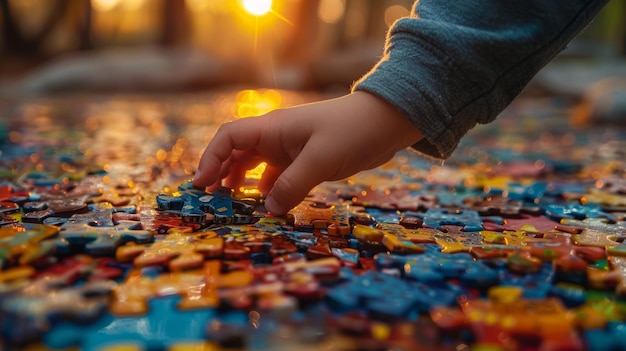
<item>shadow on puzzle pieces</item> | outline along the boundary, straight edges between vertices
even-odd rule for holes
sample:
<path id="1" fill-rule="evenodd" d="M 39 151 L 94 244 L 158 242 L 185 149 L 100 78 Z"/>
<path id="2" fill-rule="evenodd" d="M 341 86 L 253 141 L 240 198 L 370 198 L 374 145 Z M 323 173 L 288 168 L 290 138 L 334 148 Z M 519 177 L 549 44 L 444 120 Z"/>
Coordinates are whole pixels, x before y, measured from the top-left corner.
<path id="1" fill-rule="evenodd" d="M 143 230 L 140 222 L 132 221 L 121 221 L 113 222 L 111 211 L 105 210 L 71 216 L 68 221 L 62 225 L 57 241 L 57 251 L 66 254 L 77 251 L 83 253 L 100 256 L 114 255 L 117 248 L 125 243 L 132 242 L 139 244 L 145 244 L 153 241 L 154 231 Z"/>
<path id="2" fill-rule="evenodd" d="M 181 310 L 176 306 L 180 304 L 180 298 L 176 296 L 152 297 L 147 303 L 147 308 L 149 312 L 144 315 L 120 318 L 107 313 L 91 324 L 80 324 L 68 322 L 57 323 L 44 336 L 43 341 L 46 346 L 55 349 L 65 349 L 75 347 L 85 351 L 96 351 L 123 345 L 135 345 L 144 350 L 173 350 L 176 345 L 191 343 L 201 345 L 206 341 L 205 330 L 207 325 L 217 313 L 213 309 Z"/>
<path id="3" fill-rule="evenodd" d="M 33 264 L 55 253 L 56 249 L 56 244 L 51 240 L 47 240 L 56 236 L 59 232 L 59 228 L 54 226 L 25 224 L 15 224 L 11 226 L 0 228 L 0 267 L 5 267 L 15 265 Z"/>
<path id="4" fill-rule="evenodd" d="M 175 195 L 159 194 L 156 198 L 158 209 L 162 211 L 172 211 L 180 213 L 183 222 L 196 223 L 204 227 L 212 223 L 221 224 L 249 224 L 254 223 L 260 219 L 260 216 L 254 215 L 254 206 L 245 201 L 239 200 L 232 197 L 232 189 L 221 187 L 217 192 L 209 193 L 194 187 L 190 181 L 180 185 L 178 189 L 180 195 Z"/>

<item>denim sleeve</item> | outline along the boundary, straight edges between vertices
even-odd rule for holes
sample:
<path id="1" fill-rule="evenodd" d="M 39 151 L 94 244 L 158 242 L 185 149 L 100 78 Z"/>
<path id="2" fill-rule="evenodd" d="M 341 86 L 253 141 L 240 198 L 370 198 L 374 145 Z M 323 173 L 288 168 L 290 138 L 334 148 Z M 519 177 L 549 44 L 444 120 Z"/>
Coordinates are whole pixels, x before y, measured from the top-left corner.
<path id="1" fill-rule="evenodd" d="M 448 158 L 463 136 L 477 124 L 491 122 L 523 89 L 537 72 L 559 53 L 592 19 L 609 0 L 417 0 L 410 16 L 399 20 L 390 28 L 383 56 L 370 72 L 354 84 L 352 89 L 370 92 L 383 98 L 408 117 L 425 138 L 413 146 L 416 150 L 436 158 Z"/>

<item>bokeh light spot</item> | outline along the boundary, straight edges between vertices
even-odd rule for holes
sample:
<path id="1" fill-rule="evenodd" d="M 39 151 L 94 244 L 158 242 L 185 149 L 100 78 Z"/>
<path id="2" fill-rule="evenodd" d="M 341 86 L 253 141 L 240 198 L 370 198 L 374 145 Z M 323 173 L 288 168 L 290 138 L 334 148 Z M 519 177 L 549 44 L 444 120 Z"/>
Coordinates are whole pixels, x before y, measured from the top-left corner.
<path id="1" fill-rule="evenodd" d="M 344 15 L 345 9 L 345 0 L 321 0 L 319 4 L 318 11 L 318 16 L 320 20 L 326 23 L 330 24 L 334 24 L 340 21 Z"/>
<path id="2" fill-rule="evenodd" d="M 403 17 L 406 17 L 410 15 L 410 10 L 405 7 L 401 5 L 393 5 L 388 7 L 385 11 L 384 17 L 386 25 L 390 26 L 397 20 Z"/>

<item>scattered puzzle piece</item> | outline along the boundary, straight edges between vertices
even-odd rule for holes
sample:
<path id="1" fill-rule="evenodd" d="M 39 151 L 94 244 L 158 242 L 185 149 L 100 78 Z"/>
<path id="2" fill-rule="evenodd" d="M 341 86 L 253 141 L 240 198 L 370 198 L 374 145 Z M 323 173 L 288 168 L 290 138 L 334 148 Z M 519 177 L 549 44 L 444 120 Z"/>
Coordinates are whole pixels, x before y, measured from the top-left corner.
<path id="1" fill-rule="evenodd" d="M 425 226 L 432 228 L 441 230 L 444 225 L 454 225 L 463 227 L 463 230 L 468 232 L 475 231 L 479 231 L 483 230 L 482 221 L 477 211 L 463 210 L 452 211 L 445 209 L 430 208 L 422 215 L 422 219 Z"/>
<path id="2" fill-rule="evenodd" d="M 31 263 L 55 252 L 56 247 L 53 241 L 47 240 L 56 236 L 59 232 L 59 228 L 53 226 L 43 225 L 17 225 L 0 228 L 0 267 L 3 267 L 18 264 L 26 264 Z"/>
<path id="3" fill-rule="evenodd" d="M 204 227 L 212 223 L 223 224 L 247 224 L 256 222 L 260 217 L 253 215 L 254 207 L 247 203 L 233 198 L 231 189 L 223 187 L 213 194 L 194 188 L 190 181 L 179 186 L 178 190 L 181 195 L 173 195 L 161 194 L 157 195 L 157 199 L 158 209 L 164 211 L 172 211 L 179 212 L 183 221 L 190 223 L 197 223 Z"/>

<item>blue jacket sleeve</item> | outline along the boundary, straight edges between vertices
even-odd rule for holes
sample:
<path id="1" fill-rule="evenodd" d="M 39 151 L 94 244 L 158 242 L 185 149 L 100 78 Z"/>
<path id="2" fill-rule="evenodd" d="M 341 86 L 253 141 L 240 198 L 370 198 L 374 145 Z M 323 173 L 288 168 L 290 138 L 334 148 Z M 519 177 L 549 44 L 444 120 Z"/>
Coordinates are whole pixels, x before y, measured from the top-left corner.
<path id="1" fill-rule="evenodd" d="M 592 19 L 609 0 L 418 0 L 414 5 L 411 16 L 397 21 L 389 30 L 383 56 L 370 72 L 354 84 L 353 90 L 367 91 L 383 98 L 408 117 L 425 138 L 413 146 L 417 150 L 436 158 L 448 158 L 463 136 L 477 124 L 491 122 L 523 89 L 537 72 L 559 53 Z"/>

